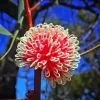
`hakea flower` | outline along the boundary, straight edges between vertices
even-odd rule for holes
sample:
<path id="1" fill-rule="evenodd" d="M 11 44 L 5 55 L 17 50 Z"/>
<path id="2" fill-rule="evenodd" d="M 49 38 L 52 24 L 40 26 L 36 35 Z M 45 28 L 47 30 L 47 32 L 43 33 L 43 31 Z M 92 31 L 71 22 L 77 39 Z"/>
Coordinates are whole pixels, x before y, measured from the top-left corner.
<path id="1" fill-rule="evenodd" d="M 45 24 L 40 24 L 35 27 L 31 27 L 25 34 L 24 37 L 22 37 L 20 42 L 19 43 L 17 47 L 17 54 L 15 55 L 16 59 L 15 59 L 17 63 L 21 66 L 29 65 L 31 67 L 35 67 L 33 68 L 38 69 L 39 68 L 43 70 L 44 74 L 45 77 L 49 79 L 52 86 L 55 87 L 55 83 L 61 84 L 64 85 L 68 79 L 69 80 L 70 80 L 72 75 L 71 76 L 71 71 L 72 69 L 76 69 L 78 66 L 79 61 L 80 57 L 80 55 L 78 52 L 79 48 L 78 43 L 79 45 L 79 42 L 75 36 L 73 34 L 69 35 L 68 33 L 68 29 L 64 30 L 64 29 L 62 26 L 58 25 L 53 25 L 52 23 L 48 24 L 44 23 Z"/>

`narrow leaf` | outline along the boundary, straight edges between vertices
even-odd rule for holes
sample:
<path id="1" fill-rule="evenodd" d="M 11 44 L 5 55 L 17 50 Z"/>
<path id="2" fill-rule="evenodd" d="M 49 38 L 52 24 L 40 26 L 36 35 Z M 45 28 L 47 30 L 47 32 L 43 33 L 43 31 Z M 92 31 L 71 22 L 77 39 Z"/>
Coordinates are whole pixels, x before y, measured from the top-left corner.
<path id="1" fill-rule="evenodd" d="M 4 59 L 7 54 L 8 54 L 12 47 L 16 38 L 17 34 L 18 34 L 19 30 L 16 30 L 13 37 L 11 44 L 9 48 L 5 54 L 0 58 L 0 60 Z"/>
<path id="2" fill-rule="evenodd" d="M 16 39 L 18 38 L 16 38 L 19 32 L 19 27 L 14 33 L 14 34 L 11 44 L 9 48 L 6 52 L 0 59 L 1 60 L 5 58 L 12 48 L 15 41 L 15 39 Z M 23 21 L 24 17 L 22 16 L 18 21 L 17 23 L 19 23 L 21 25 Z M 17 25 L 18 25 L 19 24 L 17 24 Z M 18 39 L 18 40 L 19 40 L 20 39 Z"/>
<path id="3" fill-rule="evenodd" d="M 23 0 L 18 0 L 18 21 L 23 14 L 24 8 L 24 4 Z"/>
<path id="4" fill-rule="evenodd" d="M 0 26 L 0 34 L 9 35 L 7 36 L 12 36 L 12 34 L 1 25 Z"/>
<path id="5" fill-rule="evenodd" d="M 21 26 L 24 18 L 24 16 L 21 16 L 21 17 L 18 21 L 18 22 Z"/>

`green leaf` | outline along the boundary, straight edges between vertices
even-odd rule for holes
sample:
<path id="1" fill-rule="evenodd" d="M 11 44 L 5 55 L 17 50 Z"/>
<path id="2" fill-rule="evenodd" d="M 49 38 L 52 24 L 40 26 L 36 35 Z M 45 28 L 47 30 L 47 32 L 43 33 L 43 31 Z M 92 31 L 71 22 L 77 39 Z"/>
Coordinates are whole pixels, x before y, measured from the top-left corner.
<path id="1" fill-rule="evenodd" d="M 8 54 L 12 47 L 16 38 L 19 31 L 20 30 L 16 30 L 13 37 L 11 44 L 9 48 L 5 54 L 0 58 L 0 60 L 4 59 L 7 54 Z"/>
<path id="2" fill-rule="evenodd" d="M 6 52 L 0 59 L 1 60 L 5 58 L 12 48 L 16 38 L 19 32 L 19 27 L 14 33 L 14 34 L 11 44 L 9 48 Z M 24 17 L 23 15 L 18 21 L 17 23 L 19 23 L 21 25 L 23 21 Z"/>
<path id="3" fill-rule="evenodd" d="M 1 25 L 0 26 L 0 34 L 9 35 L 7 36 L 12 36 L 12 34 Z"/>
<path id="4" fill-rule="evenodd" d="M 24 5 L 24 0 L 18 0 L 18 21 L 21 17 L 22 15 L 23 17 Z"/>
<path id="5" fill-rule="evenodd" d="M 18 22 L 21 26 L 24 18 L 24 16 L 21 16 L 21 17 L 18 21 Z"/>

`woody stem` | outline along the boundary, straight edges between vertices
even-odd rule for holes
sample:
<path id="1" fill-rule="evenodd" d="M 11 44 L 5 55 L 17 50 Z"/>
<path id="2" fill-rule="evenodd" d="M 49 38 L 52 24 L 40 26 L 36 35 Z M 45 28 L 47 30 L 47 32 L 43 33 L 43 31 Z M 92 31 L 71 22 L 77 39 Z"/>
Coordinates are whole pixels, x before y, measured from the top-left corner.
<path id="1" fill-rule="evenodd" d="M 31 10 L 29 6 L 29 4 L 28 0 L 24 0 L 25 11 L 27 20 L 28 26 L 29 28 L 32 27 L 32 21 Z"/>
<path id="2" fill-rule="evenodd" d="M 35 70 L 34 77 L 34 95 L 32 99 L 33 100 L 40 100 L 41 84 L 41 71 L 42 70 L 39 69 Z M 40 3 L 38 3 L 34 6 L 31 8 L 30 8 L 28 0 L 24 0 L 25 8 L 25 12 L 28 24 L 29 29 L 31 26 L 32 28 L 32 17 L 31 12 L 37 8 Z"/>

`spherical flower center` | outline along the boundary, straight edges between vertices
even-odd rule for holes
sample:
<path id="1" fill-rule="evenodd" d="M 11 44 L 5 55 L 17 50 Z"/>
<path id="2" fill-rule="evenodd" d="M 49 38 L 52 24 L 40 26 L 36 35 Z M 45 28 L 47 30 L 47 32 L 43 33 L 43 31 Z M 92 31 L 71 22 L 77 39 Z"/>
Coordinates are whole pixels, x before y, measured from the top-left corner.
<path id="1" fill-rule="evenodd" d="M 50 24 L 43 23 L 45 24 L 40 24 L 35 27 L 30 28 L 21 39 L 17 47 L 17 54 L 15 55 L 16 59 L 15 59 L 17 63 L 18 61 L 19 66 L 29 65 L 29 67 L 33 67 L 36 69 L 40 68 L 41 69 L 44 71 L 44 76 L 50 80 L 52 86 L 55 87 L 55 81 L 56 83 L 64 85 L 66 82 L 66 80 L 70 80 L 71 78 L 70 70 L 75 69 L 79 66 L 78 65 L 80 57 L 80 55 L 78 52 L 79 48 L 78 43 L 79 45 L 79 42 L 75 36 L 73 34 L 69 35 L 68 33 L 68 29 L 64 30 L 63 26 Z"/>

